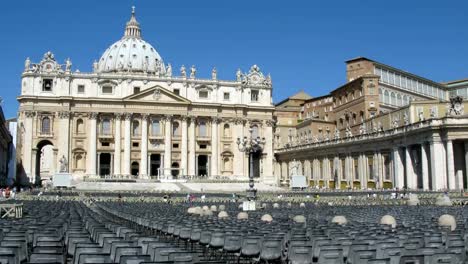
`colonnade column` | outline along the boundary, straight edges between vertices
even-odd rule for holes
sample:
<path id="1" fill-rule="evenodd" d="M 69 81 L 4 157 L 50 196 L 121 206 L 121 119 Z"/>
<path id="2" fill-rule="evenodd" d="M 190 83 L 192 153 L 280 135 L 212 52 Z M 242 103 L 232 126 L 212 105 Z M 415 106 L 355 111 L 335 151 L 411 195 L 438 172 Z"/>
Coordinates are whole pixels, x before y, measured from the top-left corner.
<path id="1" fill-rule="evenodd" d="M 141 130 L 142 128 L 141 141 L 141 147 L 140 166 L 140 177 L 142 178 L 146 178 L 148 174 L 148 121 L 149 115 L 147 114 L 143 114 L 142 117 L 142 125 Z"/>
<path id="2" fill-rule="evenodd" d="M 465 162 L 465 173 L 464 178 L 465 182 L 468 182 L 468 141 L 464 141 L 464 146 L 465 156 L 464 154 Z"/>
<path id="3" fill-rule="evenodd" d="M 114 174 L 119 175 L 121 174 L 121 119 L 122 115 L 123 114 L 118 113 L 114 114 L 115 124 L 114 145 Z"/>
<path id="4" fill-rule="evenodd" d="M 164 120 L 165 124 L 165 131 L 164 152 L 164 172 L 163 174 L 168 180 L 171 176 L 171 155 L 172 141 L 171 137 L 172 133 L 171 129 L 172 127 L 172 116 L 168 115 L 166 115 Z"/>
<path id="5" fill-rule="evenodd" d="M 211 154 L 212 152 L 211 159 L 211 177 L 217 176 L 219 175 L 218 168 L 218 124 L 220 121 L 220 119 L 216 117 L 213 117 L 211 121 Z"/>
<path id="6" fill-rule="evenodd" d="M 124 126 L 125 126 L 124 130 L 124 159 L 123 174 L 126 175 L 130 175 L 131 152 L 131 124 L 132 114 L 130 113 L 125 113 L 124 115 L 125 119 Z"/>
<path id="7" fill-rule="evenodd" d="M 447 140 L 446 143 L 446 157 L 447 171 L 448 187 L 451 191 L 452 190 L 456 189 L 456 183 L 454 165 L 453 145 L 453 144 L 452 140 Z"/>
<path id="8" fill-rule="evenodd" d="M 87 170 L 87 174 L 92 177 L 97 175 L 96 174 L 96 169 L 97 161 L 96 163 L 97 149 L 97 145 L 96 147 L 97 141 L 97 120 L 98 114 L 94 112 L 89 114 L 89 130 L 88 145 L 88 149 L 89 153 L 87 155 L 88 163 Z"/>
<path id="9" fill-rule="evenodd" d="M 196 166 L 196 157 L 195 153 L 196 149 L 196 135 L 195 131 L 196 121 L 194 117 L 190 117 L 192 118 L 187 119 L 189 123 L 189 152 L 188 167 L 189 165 L 188 171 L 188 175 L 191 176 L 195 176 L 196 174 L 195 168 Z"/>
<path id="10" fill-rule="evenodd" d="M 403 171 L 404 166 L 401 157 L 400 152 L 400 148 L 398 147 L 394 147 L 392 153 L 393 164 L 394 172 L 394 185 L 396 188 L 403 189 L 404 185 L 404 169 Z"/>
<path id="11" fill-rule="evenodd" d="M 35 180 L 35 176 L 34 169 L 35 168 L 33 160 L 35 161 L 36 155 L 34 155 L 34 151 L 35 147 L 32 146 L 33 128 L 33 119 L 36 113 L 31 111 L 27 111 L 23 113 L 25 118 L 24 125 L 24 144 L 22 149 L 23 155 L 23 162 L 22 164 L 26 174 L 32 184 Z M 37 155 L 37 150 L 36 153 Z"/>
<path id="12" fill-rule="evenodd" d="M 423 189 L 425 190 L 429 190 L 429 176 L 428 159 L 426 150 L 425 143 L 422 143 L 421 146 L 421 159 L 422 173 Z"/>
<path id="13" fill-rule="evenodd" d="M 274 180 L 273 169 L 274 171 L 273 162 L 274 157 L 273 148 L 273 130 L 274 120 L 267 120 L 262 127 L 263 132 L 263 136 L 265 139 L 265 143 L 263 151 L 266 155 L 265 159 L 263 159 L 263 164 L 261 173 L 263 173 L 262 178 L 263 181 L 268 184 L 274 184 Z M 304 166 L 304 175 L 306 170 Z"/>
<path id="14" fill-rule="evenodd" d="M 183 116 L 181 121 L 182 123 L 181 128 L 182 126 L 181 141 L 182 139 L 181 146 L 181 167 L 183 171 L 183 175 L 187 175 L 188 174 L 188 170 L 187 153 L 188 144 L 187 133 L 187 122 L 188 118 L 187 116 Z"/>
<path id="15" fill-rule="evenodd" d="M 405 149 L 405 168 L 406 176 L 407 188 L 411 189 L 415 189 L 418 187 L 414 185 L 414 178 L 415 178 L 412 161 L 410 152 L 410 148 L 408 145 Z"/>
<path id="16" fill-rule="evenodd" d="M 447 185 L 446 184 L 446 177 L 445 154 L 445 150 L 442 142 L 436 140 L 429 143 L 430 150 L 431 166 L 432 188 L 434 190 L 438 190 L 445 189 Z"/>

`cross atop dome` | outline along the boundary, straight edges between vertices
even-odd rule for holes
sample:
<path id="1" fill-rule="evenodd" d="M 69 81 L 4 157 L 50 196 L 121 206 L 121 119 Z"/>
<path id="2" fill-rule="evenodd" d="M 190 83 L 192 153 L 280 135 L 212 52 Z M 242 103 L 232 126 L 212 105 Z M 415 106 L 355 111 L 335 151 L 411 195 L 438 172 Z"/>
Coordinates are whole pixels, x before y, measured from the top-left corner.
<path id="1" fill-rule="evenodd" d="M 135 6 L 132 6 L 132 11 L 130 20 L 126 23 L 126 26 L 124 34 L 124 38 L 141 38 L 141 32 L 140 25 L 137 21 L 135 17 Z"/>

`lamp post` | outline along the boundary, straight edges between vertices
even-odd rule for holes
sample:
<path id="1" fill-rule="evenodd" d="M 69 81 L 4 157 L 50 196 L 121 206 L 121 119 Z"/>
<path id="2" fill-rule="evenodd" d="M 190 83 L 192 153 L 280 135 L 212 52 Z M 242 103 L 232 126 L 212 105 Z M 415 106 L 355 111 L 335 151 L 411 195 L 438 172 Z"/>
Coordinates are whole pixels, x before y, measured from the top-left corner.
<path id="1" fill-rule="evenodd" d="M 253 129 L 249 128 L 250 138 L 244 136 L 242 139 L 238 137 L 236 142 L 240 151 L 249 154 L 249 162 L 250 166 L 249 171 L 249 188 L 247 191 L 247 199 L 251 201 L 255 200 L 257 191 L 254 187 L 254 179 L 253 158 L 253 154 L 257 152 L 262 151 L 266 141 L 264 137 L 262 138 L 258 137 L 254 138 L 253 135 Z"/>

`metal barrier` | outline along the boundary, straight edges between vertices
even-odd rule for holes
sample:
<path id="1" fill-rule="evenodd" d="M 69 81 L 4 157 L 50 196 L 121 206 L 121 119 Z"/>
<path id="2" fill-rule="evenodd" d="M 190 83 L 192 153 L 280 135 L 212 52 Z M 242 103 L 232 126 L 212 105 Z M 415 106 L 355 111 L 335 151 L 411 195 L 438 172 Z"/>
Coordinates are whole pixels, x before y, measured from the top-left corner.
<path id="1" fill-rule="evenodd" d="M 22 203 L 20 204 L 0 204 L 0 214 L 1 218 L 9 217 L 18 218 L 22 218 L 23 212 L 23 205 Z"/>

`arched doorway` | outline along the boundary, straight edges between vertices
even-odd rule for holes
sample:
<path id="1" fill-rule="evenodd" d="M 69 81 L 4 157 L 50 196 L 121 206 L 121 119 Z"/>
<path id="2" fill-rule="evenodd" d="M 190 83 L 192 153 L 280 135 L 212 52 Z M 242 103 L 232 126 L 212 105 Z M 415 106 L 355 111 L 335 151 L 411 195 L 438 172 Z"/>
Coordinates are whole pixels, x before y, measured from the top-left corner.
<path id="1" fill-rule="evenodd" d="M 133 163 L 132 161 L 131 168 L 131 175 L 136 176 L 138 176 L 139 172 L 139 163 L 135 161 Z"/>
<path id="2" fill-rule="evenodd" d="M 197 165 L 197 176 L 207 176 L 208 172 L 207 170 L 208 166 L 208 156 L 206 155 L 200 155 L 198 156 Z"/>
<path id="3" fill-rule="evenodd" d="M 179 175 L 179 163 L 177 162 L 173 162 L 171 167 L 171 169 L 172 167 L 171 174 L 173 178 L 177 178 Z"/>
<path id="4" fill-rule="evenodd" d="M 55 163 L 54 158 L 55 160 L 54 148 L 53 143 L 48 140 L 44 140 L 37 143 L 36 162 L 36 167 L 35 184 L 41 185 L 43 180 L 50 180 L 55 172 Z"/>

